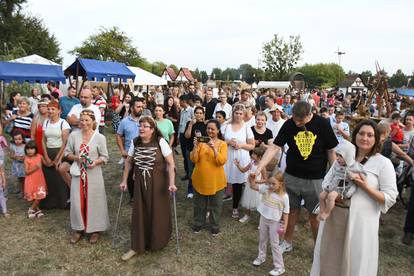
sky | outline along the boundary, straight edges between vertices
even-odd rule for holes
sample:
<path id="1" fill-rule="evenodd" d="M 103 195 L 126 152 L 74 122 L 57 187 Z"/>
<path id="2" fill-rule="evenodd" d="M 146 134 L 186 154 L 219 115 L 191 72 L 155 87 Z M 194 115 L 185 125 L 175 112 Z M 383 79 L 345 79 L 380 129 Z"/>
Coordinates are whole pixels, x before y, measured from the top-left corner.
<path id="1" fill-rule="evenodd" d="M 60 43 L 64 67 L 71 64 L 76 58 L 67 52 L 81 44 L 90 35 L 98 32 L 99 28 L 117 26 L 130 37 L 142 56 L 151 62 L 160 61 L 180 67 L 197 68 L 211 72 L 212 68 L 238 68 L 239 64 L 248 63 L 256 67 L 263 65 L 260 61 L 263 43 L 270 41 L 275 33 L 287 39 L 298 34 L 305 50 L 298 65 L 318 63 L 338 62 L 337 50 L 346 52 L 341 59 L 341 65 L 345 71 L 360 72 L 364 70 L 375 72 L 375 61 L 390 74 L 401 68 L 408 75 L 414 71 L 414 26 L 413 17 L 414 0 L 350 0 L 346 1 L 334 0 L 211 0 L 207 1 L 181 0 L 172 1 L 150 0 L 29 0 L 24 7 L 25 12 L 42 18 L 45 25 L 56 37 Z"/>

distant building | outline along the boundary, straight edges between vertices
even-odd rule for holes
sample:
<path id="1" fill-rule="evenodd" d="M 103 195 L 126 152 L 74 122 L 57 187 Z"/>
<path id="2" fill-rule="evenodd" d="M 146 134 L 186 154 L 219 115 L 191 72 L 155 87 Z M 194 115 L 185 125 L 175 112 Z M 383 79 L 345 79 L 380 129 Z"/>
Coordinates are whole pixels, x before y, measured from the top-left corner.
<path id="1" fill-rule="evenodd" d="M 360 77 L 357 75 L 349 75 L 339 86 L 339 90 L 343 95 L 350 94 L 356 94 L 360 92 L 364 93 L 363 94 L 367 93 L 368 89 L 364 84 Z"/>
<path id="2" fill-rule="evenodd" d="M 174 70 L 174 69 L 170 67 L 166 67 L 163 72 L 161 77 L 168 81 L 169 82 L 174 82 L 176 80 L 177 76 L 177 75 Z"/>
<path id="3" fill-rule="evenodd" d="M 188 68 L 180 68 L 180 69 L 177 76 L 175 80 L 177 81 L 186 82 L 195 82 L 195 80 L 190 71 Z"/>

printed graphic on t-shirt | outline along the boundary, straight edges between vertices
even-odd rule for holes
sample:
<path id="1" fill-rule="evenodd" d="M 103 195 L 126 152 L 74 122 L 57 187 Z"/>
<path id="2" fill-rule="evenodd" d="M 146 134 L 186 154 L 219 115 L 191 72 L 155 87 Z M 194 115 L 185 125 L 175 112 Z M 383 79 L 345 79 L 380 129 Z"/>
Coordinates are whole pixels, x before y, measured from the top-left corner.
<path id="1" fill-rule="evenodd" d="M 298 132 L 296 136 L 294 136 L 294 139 L 296 143 L 296 145 L 300 153 L 303 158 L 304 161 L 308 158 L 312 151 L 313 146 L 314 146 L 317 135 L 315 135 L 310 131 L 305 130 L 307 131 L 302 131 Z"/>
<path id="2" fill-rule="evenodd" d="M 284 206 L 283 202 L 271 196 L 271 194 L 267 192 L 262 195 L 262 200 L 263 204 L 269 207 L 274 209 L 283 210 Z"/>

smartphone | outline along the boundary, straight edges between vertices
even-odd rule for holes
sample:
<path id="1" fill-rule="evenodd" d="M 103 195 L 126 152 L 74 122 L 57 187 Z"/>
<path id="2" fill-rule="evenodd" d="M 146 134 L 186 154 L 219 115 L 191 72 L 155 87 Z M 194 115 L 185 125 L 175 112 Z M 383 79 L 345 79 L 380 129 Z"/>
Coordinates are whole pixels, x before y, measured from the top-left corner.
<path id="1" fill-rule="evenodd" d="M 200 143 L 209 143 L 210 139 L 210 137 L 206 136 L 199 136 L 201 137 L 197 137 L 197 141 Z"/>

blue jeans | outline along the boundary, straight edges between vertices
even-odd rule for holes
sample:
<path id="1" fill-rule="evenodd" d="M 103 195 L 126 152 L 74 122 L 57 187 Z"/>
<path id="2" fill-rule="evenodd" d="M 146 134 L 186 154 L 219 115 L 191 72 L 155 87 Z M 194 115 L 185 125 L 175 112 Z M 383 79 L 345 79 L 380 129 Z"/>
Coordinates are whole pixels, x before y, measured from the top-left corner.
<path id="1" fill-rule="evenodd" d="M 189 173 L 188 166 L 188 157 L 189 155 L 186 143 L 186 139 L 184 135 L 184 133 L 180 133 L 179 136 L 179 140 L 182 153 L 182 154 L 184 161 L 184 167 L 186 175 L 190 178 L 191 177 Z"/>
<path id="2" fill-rule="evenodd" d="M 194 192 L 192 184 L 192 175 L 194 168 L 194 164 L 190 159 L 190 151 L 187 151 L 187 164 L 189 180 L 188 181 L 188 188 L 187 193 L 192 193 Z"/>

